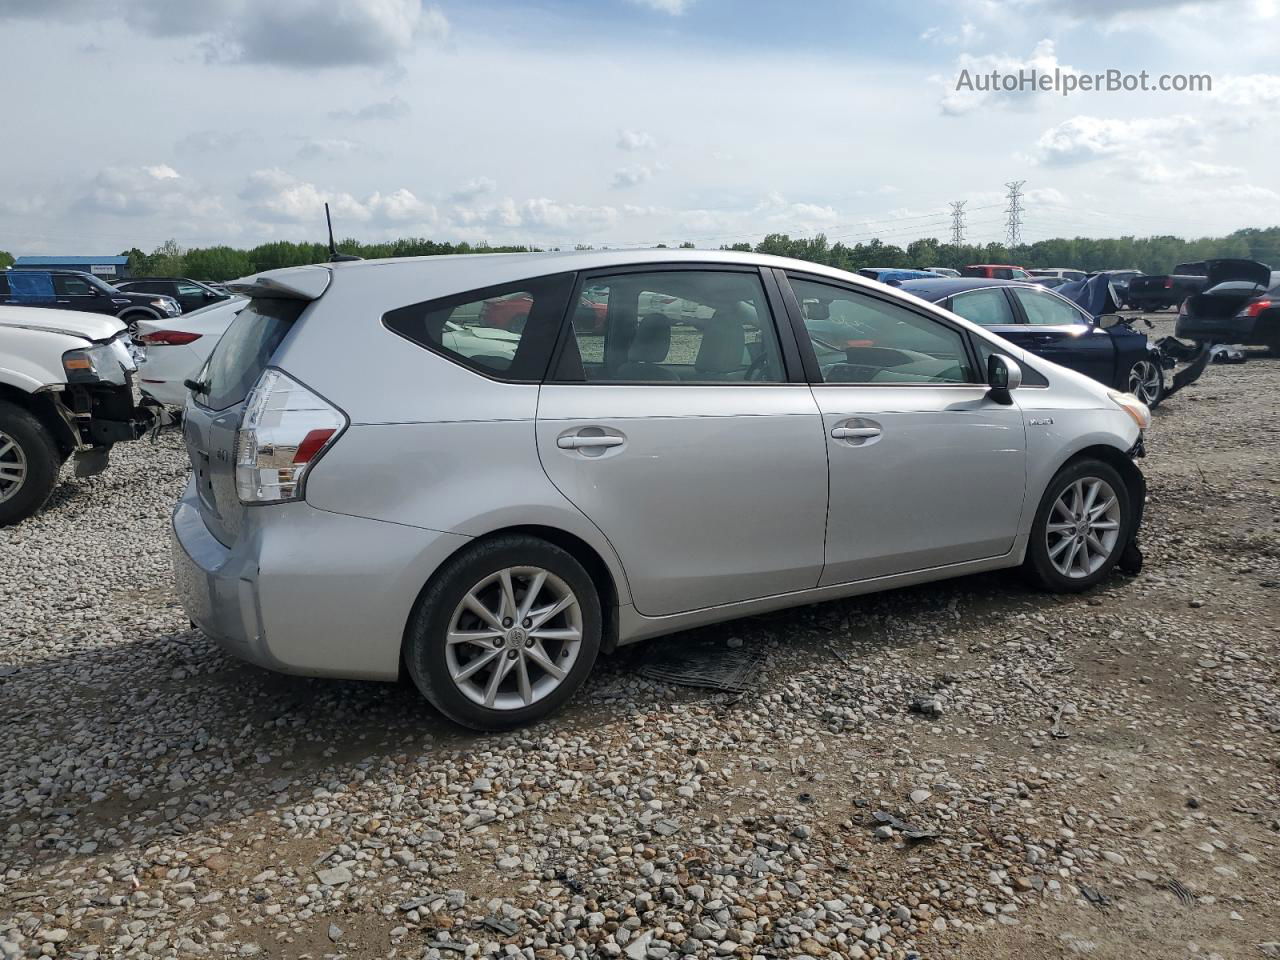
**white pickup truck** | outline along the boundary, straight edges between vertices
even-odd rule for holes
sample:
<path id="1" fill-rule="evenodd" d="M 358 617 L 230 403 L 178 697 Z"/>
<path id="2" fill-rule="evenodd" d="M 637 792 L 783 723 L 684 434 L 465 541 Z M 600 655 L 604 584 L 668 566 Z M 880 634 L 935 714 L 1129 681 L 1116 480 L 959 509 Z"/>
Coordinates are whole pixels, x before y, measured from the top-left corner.
<path id="1" fill-rule="evenodd" d="M 74 457 L 76 476 L 91 476 L 107 468 L 110 448 L 117 442 L 140 438 L 152 423 L 152 412 L 140 406 L 137 359 L 123 322 L 113 317 L 90 313 L 19 306 L 0 306 L 0 527 L 16 523 L 39 511 L 53 492 L 62 463 Z"/>

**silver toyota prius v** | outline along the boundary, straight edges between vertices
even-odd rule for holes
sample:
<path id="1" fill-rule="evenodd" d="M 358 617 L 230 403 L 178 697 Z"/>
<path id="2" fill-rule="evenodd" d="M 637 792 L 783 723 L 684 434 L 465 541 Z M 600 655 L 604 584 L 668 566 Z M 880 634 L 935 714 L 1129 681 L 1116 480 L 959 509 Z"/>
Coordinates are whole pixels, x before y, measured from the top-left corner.
<path id="1" fill-rule="evenodd" d="M 942 309 L 874 281 L 809 263 L 742 253 L 663 250 L 460 256 L 326 264 L 266 272 L 229 286 L 250 299 L 191 386 L 183 427 L 194 472 L 173 514 L 173 558 L 180 597 L 192 621 L 234 655 L 271 669 L 319 676 L 396 680 L 404 669 L 429 701 L 454 721 L 478 729 L 510 728 L 555 712 L 581 686 L 599 654 L 641 639 L 765 611 L 1000 568 L 1019 567 L 1049 591 L 1083 591 L 1108 576 L 1117 562 L 1133 566 L 1146 486 L 1136 465 L 1150 413 L 1140 401 L 1035 356 Z"/>

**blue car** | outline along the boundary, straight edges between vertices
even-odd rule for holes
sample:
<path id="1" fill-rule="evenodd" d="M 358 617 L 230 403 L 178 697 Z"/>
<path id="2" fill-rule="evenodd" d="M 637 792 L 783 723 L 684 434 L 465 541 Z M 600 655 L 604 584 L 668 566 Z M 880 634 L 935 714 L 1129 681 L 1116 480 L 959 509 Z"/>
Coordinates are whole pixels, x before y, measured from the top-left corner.
<path id="1" fill-rule="evenodd" d="M 940 274 L 922 270 L 899 268 L 862 268 L 857 271 L 858 275 L 890 285 L 897 286 L 906 281 L 941 277 Z"/>
<path id="2" fill-rule="evenodd" d="M 1094 315 L 1076 303 L 1038 284 L 969 277 L 913 280 L 902 283 L 899 288 L 985 327 L 1031 353 L 1078 372 L 1118 390 L 1132 393 L 1152 408 L 1165 397 L 1164 369 L 1159 351 L 1123 317 Z"/>

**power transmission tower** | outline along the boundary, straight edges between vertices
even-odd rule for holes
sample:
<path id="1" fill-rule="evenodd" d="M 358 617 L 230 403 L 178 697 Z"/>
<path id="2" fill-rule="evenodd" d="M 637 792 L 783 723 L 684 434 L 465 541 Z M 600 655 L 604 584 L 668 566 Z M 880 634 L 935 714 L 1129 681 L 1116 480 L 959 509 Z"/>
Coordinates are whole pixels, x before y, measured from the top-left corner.
<path id="1" fill-rule="evenodd" d="M 964 210 L 967 201 L 950 202 L 952 221 L 952 229 L 951 240 L 952 244 L 959 245 L 964 242 L 965 215 Z"/>
<path id="2" fill-rule="evenodd" d="M 1021 231 L 1023 206 L 1021 202 L 1022 196 L 1021 190 L 1026 181 L 1022 180 L 1004 183 L 1008 191 L 1007 197 L 1009 205 L 1007 211 L 1007 246 L 1010 250 L 1022 244 Z"/>

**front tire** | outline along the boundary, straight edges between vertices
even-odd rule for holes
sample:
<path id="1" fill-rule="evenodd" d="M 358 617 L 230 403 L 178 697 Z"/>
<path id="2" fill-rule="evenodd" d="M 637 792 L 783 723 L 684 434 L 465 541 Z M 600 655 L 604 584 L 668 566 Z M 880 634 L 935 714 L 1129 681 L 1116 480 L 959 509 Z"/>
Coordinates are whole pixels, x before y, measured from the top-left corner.
<path id="1" fill-rule="evenodd" d="M 1082 592 L 1093 587 L 1111 573 L 1133 535 L 1134 511 L 1129 491 L 1118 471 L 1103 461 L 1090 458 L 1076 461 L 1063 468 L 1047 486 L 1033 521 L 1024 567 L 1031 580 L 1045 590 L 1058 593 Z"/>
<path id="2" fill-rule="evenodd" d="M 1151 409 L 1156 408 L 1164 397 L 1165 385 L 1163 370 L 1159 362 L 1150 357 L 1144 357 L 1133 364 L 1127 376 L 1127 389 Z"/>
<path id="3" fill-rule="evenodd" d="M 0 527 L 18 523 L 39 511 L 48 500 L 56 484 L 61 463 L 55 441 L 41 422 L 25 408 L 0 400 Z"/>
<path id="4" fill-rule="evenodd" d="M 409 674 L 423 696 L 445 715 L 462 726 L 491 732 L 526 725 L 556 712 L 576 693 L 592 668 L 600 648 L 603 621 L 597 589 L 583 566 L 565 550 L 533 537 L 511 535 L 483 542 L 447 561 L 416 603 L 406 638 L 405 661 Z"/>

